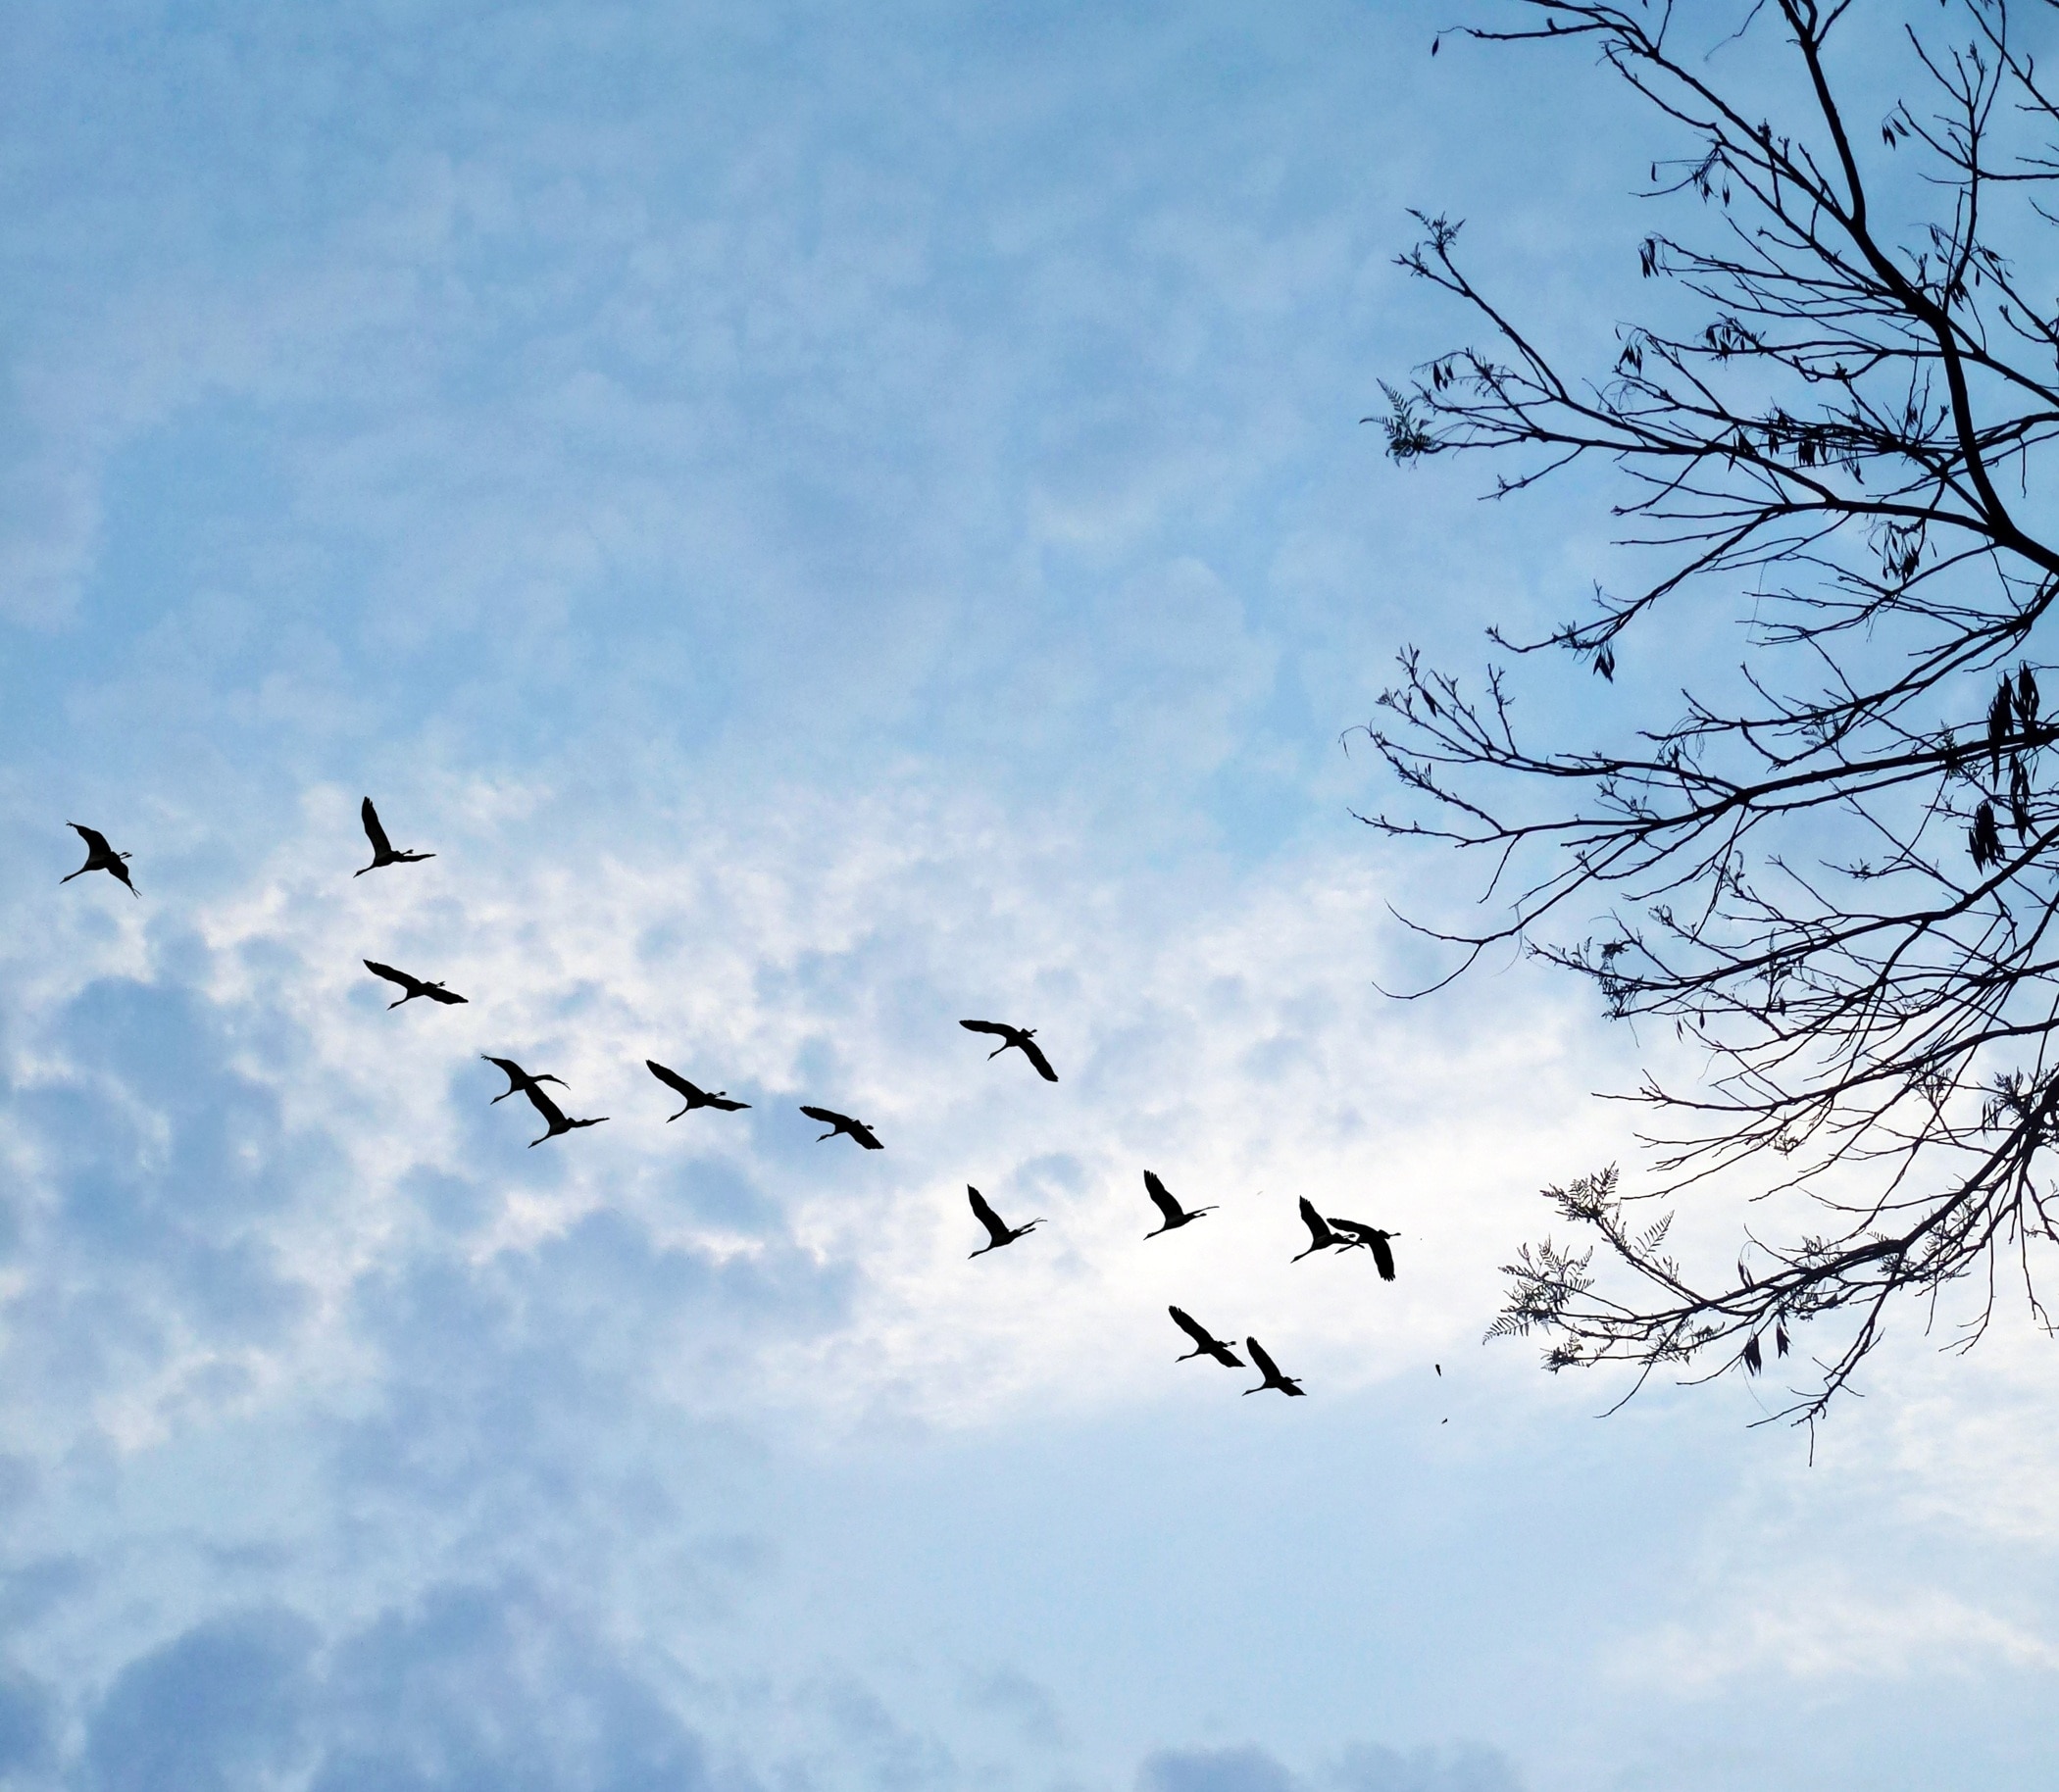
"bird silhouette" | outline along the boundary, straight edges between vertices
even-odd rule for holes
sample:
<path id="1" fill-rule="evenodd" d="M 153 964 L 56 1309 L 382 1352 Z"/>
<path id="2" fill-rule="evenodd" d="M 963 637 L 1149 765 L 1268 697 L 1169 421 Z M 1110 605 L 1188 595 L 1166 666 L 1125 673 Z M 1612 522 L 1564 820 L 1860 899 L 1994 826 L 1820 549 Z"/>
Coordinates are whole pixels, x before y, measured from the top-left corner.
<path id="1" fill-rule="evenodd" d="M 85 841 L 88 853 L 87 861 L 76 871 L 60 879 L 61 884 L 94 870 L 106 870 L 128 888 L 132 896 L 137 896 L 126 863 L 130 854 L 115 852 L 104 834 L 93 828 L 68 821 L 69 825 Z"/>
<path id="2" fill-rule="evenodd" d="M 975 1215 L 986 1229 L 990 1238 L 990 1243 L 969 1255 L 975 1257 L 1004 1246 L 1026 1235 L 1041 1222 L 1041 1219 L 1030 1220 L 1023 1225 L 1011 1228 L 999 1217 L 977 1188 L 968 1184 L 969 1201 Z"/>
<path id="3" fill-rule="evenodd" d="M 1330 1225 L 1347 1236 L 1346 1249 L 1362 1246 L 1370 1250 L 1375 1260 L 1379 1274 L 1383 1281 L 1395 1280 L 1395 1264 L 1388 1241 L 1399 1234 L 1333 1216 L 1329 1219 Z"/>
<path id="4" fill-rule="evenodd" d="M 542 1082 L 551 1082 L 567 1088 L 563 1080 L 549 1073 L 533 1076 L 512 1060 L 481 1054 L 483 1061 L 492 1063 L 509 1076 L 510 1087 L 491 1101 L 496 1103 L 518 1093 L 528 1093 Z"/>
<path id="5" fill-rule="evenodd" d="M 1206 1354 L 1224 1367 L 1240 1368 L 1245 1366 L 1226 1341 L 1216 1339 L 1198 1322 L 1178 1306 L 1169 1306 L 1168 1311 L 1176 1323 L 1193 1342 L 1195 1347 L 1175 1360 L 1184 1361 Z"/>
<path id="6" fill-rule="evenodd" d="M 1205 1214 L 1216 1210 L 1214 1206 L 1189 1211 L 1183 1210 L 1178 1200 L 1169 1192 L 1160 1178 L 1152 1170 L 1144 1170 L 1143 1176 L 1148 1195 L 1163 1215 L 1163 1224 L 1145 1235 L 1146 1239 L 1187 1224 Z"/>
<path id="7" fill-rule="evenodd" d="M 399 851 L 393 848 L 381 824 L 372 799 L 368 796 L 363 800 L 361 814 L 364 829 L 372 846 L 374 857 L 371 864 L 355 872 L 353 876 L 360 876 L 373 870 L 399 863 L 419 862 L 436 856 L 430 852 Z"/>
<path id="8" fill-rule="evenodd" d="M 707 1092 L 675 1071 L 655 1061 L 646 1060 L 646 1066 L 656 1078 L 684 1098 L 685 1106 L 668 1118 L 668 1123 L 698 1108 L 709 1107 L 724 1111 L 738 1111 L 746 1109 L 751 1105 L 727 1098 L 727 1091 Z"/>
<path id="9" fill-rule="evenodd" d="M 829 1126 L 831 1130 L 820 1136 L 818 1143 L 841 1133 L 847 1135 L 864 1148 L 870 1150 L 882 1150 L 883 1146 L 867 1124 L 837 1112 L 815 1106 L 802 1105 L 799 1110 L 806 1116 Z"/>
<path id="10" fill-rule="evenodd" d="M 1254 1365 L 1261 1370 L 1265 1380 L 1257 1387 L 1243 1391 L 1245 1395 L 1271 1389 L 1277 1390 L 1290 1396 L 1304 1397 L 1304 1391 L 1297 1379 L 1283 1375 L 1254 1337 L 1247 1337 L 1246 1344 Z"/>
<path id="11" fill-rule="evenodd" d="M 1312 1243 L 1304 1250 L 1289 1261 L 1298 1261 L 1316 1251 L 1339 1245 L 1343 1242 L 1315 1208 L 1311 1201 L 1304 1197 L 1298 1203 L 1301 1216 L 1311 1234 Z"/>
<path id="12" fill-rule="evenodd" d="M 1012 1048 L 1021 1050 L 1044 1080 L 1056 1083 L 1058 1076 L 1041 1050 L 1034 1042 L 1034 1030 L 1019 1027 L 1006 1023 L 963 1019 L 960 1023 L 965 1029 L 1000 1037 L 1004 1042 L 989 1054 L 989 1060 Z"/>
<path id="13" fill-rule="evenodd" d="M 448 990 L 440 981 L 426 981 L 389 966 L 374 961 L 363 961 L 369 971 L 406 991 L 400 999 L 389 1004 L 389 1011 L 419 997 L 427 997 L 436 1002 L 448 1005 L 461 1005 L 467 1002 L 466 998 Z"/>
<path id="14" fill-rule="evenodd" d="M 547 1124 L 546 1133 L 529 1142 L 530 1148 L 575 1129 L 589 1127 L 604 1122 L 609 1117 L 575 1120 L 569 1119 L 551 1098 L 532 1080 L 522 1090 Z"/>

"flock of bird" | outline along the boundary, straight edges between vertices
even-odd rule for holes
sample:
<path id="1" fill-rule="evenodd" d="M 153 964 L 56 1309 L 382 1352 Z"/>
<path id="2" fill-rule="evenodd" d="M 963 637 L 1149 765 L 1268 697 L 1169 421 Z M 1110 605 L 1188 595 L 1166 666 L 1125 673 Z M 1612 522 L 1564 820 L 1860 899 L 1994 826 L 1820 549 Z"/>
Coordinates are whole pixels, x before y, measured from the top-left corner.
<path id="1" fill-rule="evenodd" d="M 1393 1232 L 1344 1218 L 1325 1216 L 1304 1196 L 1298 1209 L 1311 1240 L 1290 1262 L 1327 1250 L 1367 1249 L 1382 1281 L 1394 1281 Z M 520 1093 L 528 1100 L 547 1128 L 529 1146 L 607 1121 L 608 1116 L 570 1119 L 542 1084 L 568 1087 L 557 1075 L 530 1072 L 512 1059 L 480 1054 L 507 1076 L 509 1087 L 492 1098 L 491 1106 Z M 1005 1022 L 967 1019 L 959 1023 L 967 1030 L 1000 1039 L 988 1059 L 1018 1050 L 1042 1079 L 1055 1084 L 1059 1076 L 1030 1029 Z M 654 1059 L 644 1061 L 652 1075 L 684 1101 L 668 1122 L 701 1109 L 734 1113 L 750 1107 L 722 1090 L 708 1091 Z M 465 1005 L 467 999 L 443 984 L 367 958 L 366 970 L 402 991 L 389 1010 L 420 998 L 445 1005 Z M 374 855 L 354 875 L 436 857 L 430 852 L 394 849 L 369 795 L 363 802 L 360 817 Z M 977 1188 L 968 1184 L 969 1204 L 990 1241 L 970 1254 L 974 1259 L 1019 1241 L 1044 1222 L 1041 1217 L 1011 1227 Z M 86 844 L 87 861 L 61 883 L 94 871 L 106 871 L 136 896 L 126 853 L 116 851 L 102 832 L 75 822 L 68 822 Z M 1185 1226 L 1218 1210 L 1214 1206 L 1186 1209 L 1153 1170 L 1143 1170 L 1143 1186 L 1162 1219 L 1146 1240 Z M 1171 1318 L 1195 1346 L 1175 1361 L 1204 1356 L 1229 1369 L 1247 1367 L 1232 1348 L 1177 1305 L 1168 1308 Z M 852 1117 L 822 1106 L 801 1104 L 799 1113 L 828 1127 L 817 1142 L 843 1135 L 867 1151 L 885 1148 L 870 1125 Z M 1305 1394 L 1298 1378 L 1283 1374 L 1254 1335 L 1243 1342 L 1263 1380 L 1244 1394 L 1275 1391 L 1297 1398 Z"/>

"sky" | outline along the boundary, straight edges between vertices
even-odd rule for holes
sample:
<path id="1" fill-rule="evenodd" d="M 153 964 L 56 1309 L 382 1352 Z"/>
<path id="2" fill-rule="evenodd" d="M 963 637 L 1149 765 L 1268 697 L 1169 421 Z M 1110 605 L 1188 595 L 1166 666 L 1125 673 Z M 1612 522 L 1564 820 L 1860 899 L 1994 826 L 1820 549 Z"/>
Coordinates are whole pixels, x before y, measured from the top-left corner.
<path id="1" fill-rule="evenodd" d="M 1448 859 L 1398 855 L 1353 818 L 1391 797 L 1340 737 L 1369 716 L 1402 643 L 1477 667 L 1485 629 L 1561 621 L 1609 564 L 1605 477 L 1482 506 L 1485 468 L 1385 464 L 1379 385 L 1457 341 L 1460 324 L 1393 267 L 1418 208 L 1464 218 L 1474 266 L 1578 353 L 1637 305 L 1635 177 L 1671 144 L 1576 55 L 1428 44 L 1493 1 L 1073 7 L 359 0 L 276 6 L 0 3 L 0 1780 L 4 1787 L 247 1792 L 1491 1792 L 2049 1786 L 2059 1768 L 2059 1459 L 2051 1344 L 2014 1311 L 1964 1360 L 1908 1321 L 1809 1449 L 1760 1387 L 1647 1388 L 1545 1376 L 1530 1344 L 1482 1344 L 1505 1260 L 1544 1222 L 1538 1189 L 1636 1153 L 1617 1089 L 1658 1051 L 1511 953 L 1431 1003 L 1388 998 L 1437 965 L 1396 921 L 1463 888 Z M 1616 687 L 1536 664 L 1520 700 L 1572 729 L 1676 701 L 1682 668 L 1627 666 Z M 1259 1336 L 1309 1397 L 1243 1399 L 1251 1378 L 1177 1358 L 1174 1302 L 1226 1337 Z M 1295 1262 L 1300 1195 L 1398 1233 L 1391 1286 L 1360 1256 Z M 553 1071 L 593 1128 L 543 1146 L 482 1052 Z M 469 1004 L 389 1012 L 367 957 L 445 979 Z M 966 1015 L 1036 1025 L 1058 1084 L 959 1030 Z M 672 1123 L 647 1057 L 752 1105 Z M 977 1263 L 968 1183 L 1036 1231 Z M 368 792 L 397 843 L 436 857 L 357 878 Z M 130 851 L 136 897 L 77 864 L 75 820 Z M 1208 1219 L 1148 1243 L 1147 1167 Z M 887 1148 L 818 1142 L 803 1100 L 862 1116 Z"/>

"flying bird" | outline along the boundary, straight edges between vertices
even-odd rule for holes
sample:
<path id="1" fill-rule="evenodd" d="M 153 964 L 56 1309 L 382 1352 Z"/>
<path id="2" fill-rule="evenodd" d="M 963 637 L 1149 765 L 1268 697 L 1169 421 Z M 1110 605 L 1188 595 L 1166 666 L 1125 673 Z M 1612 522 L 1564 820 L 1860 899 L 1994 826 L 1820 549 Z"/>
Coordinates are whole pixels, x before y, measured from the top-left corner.
<path id="1" fill-rule="evenodd" d="M 363 800 L 361 814 L 364 829 L 372 846 L 374 857 L 371 864 L 355 872 L 354 876 L 364 875 L 369 871 L 399 863 L 419 862 L 436 856 L 430 852 L 399 851 L 393 848 L 381 824 L 372 799 L 368 796 Z"/>
<path id="2" fill-rule="evenodd" d="M 528 1093 L 542 1082 L 552 1082 L 561 1087 L 567 1087 L 563 1080 L 547 1073 L 532 1076 L 514 1061 L 482 1054 L 483 1061 L 492 1063 L 509 1076 L 510 1087 L 491 1101 L 496 1103 L 518 1093 Z"/>
<path id="3" fill-rule="evenodd" d="M 1216 1339 L 1198 1322 L 1178 1306 L 1169 1306 L 1168 1310 L 1175 1322 L 1195 1343 L 1195 1347 L 1175 1360 L 1184 1361 L 1206 1354 L 1224 1367 L 1240 1368 L 1245 1366 L 1226 1341 Z"/>
<path id="4" fill-rule="evenodd" d="M 420 996 L 447 1005 L 463 1005 L 468 999 L 448 990 L 440 981 L 426 981 L 389 966 L 374 961 L 363 961 L 369 971 L 406 991 L 400 999 L 389 1004 L 389 1011 Z"/>
<path id="5" fill-rule="evenodd" d="M 1214 1206 L 1189 1211 L 1183 1209 L 1153 1170 L 1145 1170 L 1142 1174 L 1149 1197 L 1157 1206 L 1164 1218 L 1161 1225 L 1145 1235 L 1146 1239 L 1184 1225 L 1209 1212 L 1216 1211 Z"/>
<path id="6" fill-rule="evenodd" d="M 966 1029 L 1002 1038 L 1003 1043 L 988 1055 L 990 1059 L 1011 1048 L 1021 1050 L 1041 1076 L 1054 1084 L 1059 1078 L 1038 1045 L 1034 1043 L 1034 1029 L 1024 1028 L 1005 1023 L 964 1019 L 959 1024 Z"/>
<path id="7" fill-rule="evenodd" d="M 1364 1246 L 1372 1252 L 1381 1279 L 1387 1281 L 1395 1280 L 1395 1264 L 1388 1241 L 1399 1234 L 1333 1216 L 1329 1220 L 1330 1225 L 1347 1236 L 1345 1248 Z"/>
<path id="8" fill-rule="evenodd" d="M 820 1136 L 818 1143 L 841 1133 L 847 1135 L 864 1148 L 870 1150 L 882 1150 L 883 1146 L 867 1124 L 852 1118 L 825 1108 L 802 1104 L 799 1111 L 814 1120 L 829 1126 L 831 1130 Z"/>
<path id="9" fill-rule="evenodd" d="M 648 1059 L 645 1065 L 656 1078 L 684 1098 L 685 1106 L 668 1119 L 668 1123 L 698 1108 L 709 1107 L 724 1111 L 738 1111 L 746 1109 L 751 1105 L 727 1098 L 727 1091 L 707 1092 L 670 1069 Z"/>
<path id="10" fill-rule="evenodd" d="M 85 842 L 88 852 L 87 860 L 78 870 L 60 879 L 61 884 L 94 870 L 107 870 L 136 896 L 126 862 L 131 855 L 114 851 L 104 834 L 93 828 L 68 821 L 67 825 L 72 827 Z"/>
<path id="11" fill-rule="evenodd" d="M 1030 1220 L 1023 1225 L 1011 1228 L 999 1217 L 977 1188 L 968 1184 L 969 1201 L 975 1215 L 989 1233 L 990 1243 L 972 1253 L 969 1257 L 976 1257 L 1013 1242 L 1026 1235 L 1041 1222 L 1041 1219 Z"/>
<path id="12" fill-rule="evenodd" d="M 1307 1198 L 1303 1197 L 1299 1202 L 1300 1214 L 1311 1234 L 1312 1243 L 1304 1250 L 1289 1261 L 1297 1261 L 1316 1251 L 1344 1244 Z"/>
<path id="13" fill-rule="evenodd" d="M 1271 1389 L 1277 1390 L 1290 1396 L 1303 1397 L 1305 1392 L 1296 1378 L 1283 1375 L 1254 1337 L 1247 1337 L 1246 1344 L 1254 1365 L 1261 1370 L 1265 1380 L 1257 1387 L 1243 1391 L 1245 1395 Z"/>
<path id="14" fill-rule="evenodd" d="M 532 1079 L 523 1090 L 546 1123 L 546 1133 L 529 1142 L 530 1148 L 575 1129 L 589 1127 L 604 1122 L 609 1117 L 576 1120 L 569 1119 L 551 1098 Z"/>

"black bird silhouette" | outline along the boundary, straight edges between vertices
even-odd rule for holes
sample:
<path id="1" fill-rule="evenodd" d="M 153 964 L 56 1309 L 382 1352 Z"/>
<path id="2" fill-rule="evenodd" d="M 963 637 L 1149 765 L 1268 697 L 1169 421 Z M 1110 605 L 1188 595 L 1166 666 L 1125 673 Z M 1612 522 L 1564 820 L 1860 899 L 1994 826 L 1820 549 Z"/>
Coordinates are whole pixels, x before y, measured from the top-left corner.
<path id="1" fill-rule="evenodd" d="M 361 815 L 364 828 L 373 849 L 373 863 L 355 872 L 354 876 L 363 875 L 369 871 L 399 863 L 419 862 L 436 856 L 430 852 L 399 851 L 393 848 L 381 824 L 372 799 L 368 796 L 362 802 Z"/>
<path id="2" fill-rule="evenodd" d="M 655 1077 L 683 1097 L 686 1105 L 668 1119 L 668 1123 L 698 1108 L 709 1107 L 725 1111 L 741 1111 L 750 1105 L 727 1098 L 727 1091 L 707 1092 L 670 1069 L 648 1059 L 645 1064 Z"/>
<path id="3" fill-rule="evenodd" d="M 136 896 L 126 862 L 131 855 L 115 851 L 105 836 L 96 829 L 68 821 L 67 825 L 72 827 L 85 842 L 88 852 L 87 860 L 78 870 L 60 879 L 61 884 L 93 870 L 107 870 Z"/>
<path id="4" fill-rule="evenodd" d="M 1011 1048 L 1020 1049 L 1044 1079 L 1056 1083 L 1058 1076 L 1041 1050 L 1034 1042 L 1034 1030 L 998 1022 L 963 1019 L 959 1024 L 966 1029 L 1000 1037 L 1004 1042 L 988 1055 L 990 1059 Z"/>
<path id="5" fill-rule="evenodd" d="M 978 1189 L 968 1184 L 969 1201 L 975 1215 L 989 1233 L 990 1243 L 969 1255 L 974 1257 L 1004 1246 L 1026 1235 L 1041 1222 L 1041 1219 L 1031 1220 L 1023 1225 L 1011 1228 L 1005 1224 Z"/>
<path id="6" fill-rule="evenodd" d="M 1265 1378 L 1258 1387 L 1242 1391 L 1246 1395 L 1274 1388 L 1289 1396 L 1304 1396 L 1304 1391 L 1297 1379 L 1283 1375 L 1254 1337 L 1247 1337 L 1246 1344 L 1254 1365 L 1259 1369 Z"/>
<path id="7" fill-rule="evenodd" d="M 463 1005 L 468 999 L 448 990 L 440 981 L 426 981 L 411 974 L 380 963 L 367 960 L 363 963 L 374 974 L 403 989 L 405 993 L 399 1000 L 388 1005 L 390 1010 L 418 997 L 426 997 L 445 1005 Z"/>
<path id="8" fill-rule="evenodd" d="M 530 1148 L 569 1131 L 603 1123 L 609 1117 L 576 1120 L 569 1119 L 551 1098 L 532 1079 L 523 1090 L 546 1123 L 547 1133 L 529 1142 Z"/>
<path id="9" fill-rule="evenodd" d="M 1297 1261 L 1316 1251 L 1344 1244 L 1307 1198 L 1303 1197 L 1299 1202 L 1300 1214 L 1311 1234 L 1312 1241 L 1309 1247 L 1289 1261 Z"/>
<path id="10" fill-rule="evenodd" d="M 1395 1264 L 1388 1241 L 1399 1234 L 1333 1216 L 1329 1219 L 1330 1225 L 1347 1236 L 1346 1249 L 1363 1246 L 1372 1252 L 1381 1279 L 1387 1281 L 1395 1280 Z"/>
<path id="11" fill-rule="evenodd" d="M 1178 1306 L 1169 1306 L 1168 1310 L 1175 1322 L 1196 1344 L 1194 1349 L 1183 1354 L 1175 1361 L 1184 1361 L 1206 1354 L 1224 1367 L 1240 1368 L 1245 1366 L 1226 1341 L 1216 1339 L 1200 1324 Z"/>
<path id="12" fill-rule="evenodd" d="M 567 1088 L 563 1080 L 547 1073 L 532 1076 L 514 1061 L 482 1054 L 482 1059 L 502 1070 L 509 1076 L 510 1087 L 491 1101 L 496 1103 L 518 1093 L 528 1093 L 542 1082 L 552 1082 Z"/>
<path id="13" fill-rule="evenodd" d="M 805 1115 L 830 1127 L 830 1131 L 820 1136 L 818 1143 L 841 1133 L 847 1135 L 864 1148 L 871 1150 L 882 1150 L 883 1146 L 867 1124 L 852 1118 L 825 1108 L 802 1104 L 800 1111 Z"/>
<path id="14" fill-rule="evenodd" d="M 1183 1210 L 1178 1200 L 1172 1196 L 1156 1173 L 1146 1169 L 1142 1173 L 1149 1197 L 1157 1206 L 1164 1218 L 1161 1225 L 1145 1235 L 1146 1239 L 1184 1225 L 1209 1212 L 1216 1211 L 1214 1206 L 1189 1211 Z"/>

